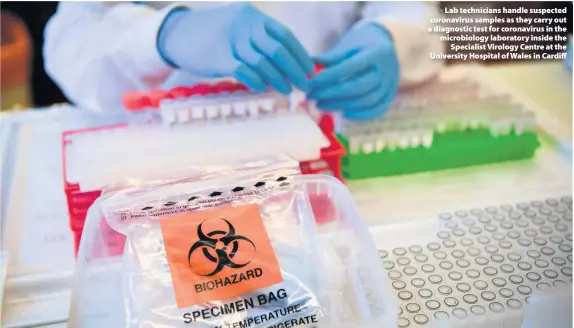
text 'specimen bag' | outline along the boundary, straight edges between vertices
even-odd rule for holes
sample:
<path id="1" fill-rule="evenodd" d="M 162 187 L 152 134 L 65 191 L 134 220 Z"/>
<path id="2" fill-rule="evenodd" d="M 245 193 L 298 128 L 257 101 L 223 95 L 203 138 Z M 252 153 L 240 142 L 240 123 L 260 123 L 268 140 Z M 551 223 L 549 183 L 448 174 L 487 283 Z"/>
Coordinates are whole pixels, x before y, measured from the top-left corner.
<path id="1" fill-rule="evenodd" d="M 71 317 L 73 327 L 199 327 L 212 328 L 397 327 L 396 308 L 387 285 L 385 274 L 368 231 L 359 217 L 346 187 L 337 180 L 327 176 L 306 176 L 298 174 L 297 163 L 289 161 L 266 161 L 251 162 L 234 168 L 209 168 L 184 179 L 166 179 L 142 182 L 130 186 L 108 188 L 90 209 L 78 255 L 77 274 Z M 122 256 L 111 256 L 106 252 L 104 230 L 108 226 L 128 237 Z M 323 216 L 322 224 L 316 224 L 316 216 Z"/>

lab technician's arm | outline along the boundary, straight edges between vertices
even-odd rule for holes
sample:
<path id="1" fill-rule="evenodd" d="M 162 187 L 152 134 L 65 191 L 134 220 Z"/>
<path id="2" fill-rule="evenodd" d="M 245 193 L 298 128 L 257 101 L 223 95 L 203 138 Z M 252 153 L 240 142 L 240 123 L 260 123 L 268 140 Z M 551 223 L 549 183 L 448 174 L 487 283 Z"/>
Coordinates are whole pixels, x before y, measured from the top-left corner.
<path id="1" fill-rule="evenodd" d="M 70 100 L 78 106 L 97 111 L 111 111 L 120 109 L 122 95 L 129 90 L 156 88 L 171 74 L 172 70 L 161 58 L 157 50 L 157 37 L 159 28 L 167 14 L 172 11 L 172 6 L 159 11 L 144 6 L 131 3 L 77 2 L 60 2 L 56 13 L 49 21 L 45 30 L 44 60 L 47 73 L 55 81 Z"/>
<path id="2" fill-rule="evenodd" d="M 379 23 L 387 29 L 393 38 L 400 65 L 400 82 L 401 86 L 421 83 L 435 75 L 444 65 L 443 61 L 430 58 L 429 54 L 444 52 L 446 47 L 437 34 L 429 33 L 430 19 L 440 16 L 437 2 L 419 2 L 403 1 L 381 2 L 367 2 L 362 12 L 364 21 L 370 21 Z"/>
<path id="3" fill-rule="evenodd" d="M 101 4 L 72 2 L 62 4 L 47 30 L 46 58 L 48 70 L 69 96 L 80 105 L 99 109 L 120 104 L 121 94 L 130 89 L 145 89 L 160 85 L 170 73 L 169 67 L 179 69 L 198 77 L 210 79 L 214 78 L 231 77 L 257 91 L 264 91 L 270 86 L 285 94 L 290 93 L 292 84 L 303 90 L 307 89 L 307 75 L 313 73 L 313 63 L 305 50 L 289 29 L 247 3 L 236 3 L 195 10 L 181 7 L 167 9 L 159 12 L 147 11 L 134 4 L 121 4 L 109 10 Z"/>

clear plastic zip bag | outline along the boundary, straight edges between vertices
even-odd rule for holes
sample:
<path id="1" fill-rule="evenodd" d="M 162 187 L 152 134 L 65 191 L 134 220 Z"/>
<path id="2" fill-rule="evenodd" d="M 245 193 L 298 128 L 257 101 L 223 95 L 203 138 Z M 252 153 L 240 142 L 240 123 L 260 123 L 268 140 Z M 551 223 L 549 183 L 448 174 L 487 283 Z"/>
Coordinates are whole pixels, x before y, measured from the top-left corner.
<path id="1" fill-rule="evenodd" d="M 397 309 L 387 284 L 387 279 L 368 231 L 358 216 L 346 187 L 337 180 L 327 176 L 300 176 L 294 162 L 261 162 L 257 164 L 192 178 L 140 184 L 134 187 L 110 189 L 90 208 L 78 256 L 77 279 L 73 300 L 72 318 L 74 327 L 230 327 L 271 328 L 320 327 L 397 327 Z M 113 257 L 106 254 L 99 229 L 101 220 L 127 236 L 123 257 Z M 327 198 L 332 205 L 331 220 L 328 224 L 316 225 L 312 198 L 319 195 Z"/>

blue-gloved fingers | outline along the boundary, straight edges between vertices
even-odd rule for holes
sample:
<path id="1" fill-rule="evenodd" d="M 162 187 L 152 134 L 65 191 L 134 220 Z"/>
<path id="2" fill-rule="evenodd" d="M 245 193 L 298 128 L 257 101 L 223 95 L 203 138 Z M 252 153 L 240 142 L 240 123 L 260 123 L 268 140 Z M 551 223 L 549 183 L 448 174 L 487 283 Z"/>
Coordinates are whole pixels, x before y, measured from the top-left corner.
<path id="1" fill-rule="evenodd" d="M 322 54 L 314 57 L 313 60 L 318 63 L 322 65 L 327 67 L 332 66 L 350 57 L 350 51 L 337 45 L 333 48 Z"/>
<path id="2" fill-rule="evenodd" d="M 344 118 L 350 120 L 364 120 L 366 121 L 371 120 L 377 118 L 382 115 L 386 111 L 385 106 L 384 104 L 374 108 L 366 110 L 344 112 Z"/>
<path id="3" fill-rule="evenodd" d="M 369 66 L 381 56 L 382 56 L 382 52 L 375 50 L 366 50 L 354 55 L 348 59 L 341 62 L 331 67 L 326 68 L 311 79 L 310 84 L 312 88 L 334 83 L 355 75 L 369 68 Z"/>
<path id="4" fill-rule="evenodd" d="M 338 99 L 345 99 L 357 97 L 364 95 L 374 90 L 380 82 L 380 74 L 374 69 L 369 69 L 362 74 L 353 77 L 343 82 L 334 84 L 320 88 L 315 89 L 307 96 L 311 99 L 331 100 Z"/>
<path id="5" fill-rule="evenodd" d="M 307 75 L 314 73 L 314 64 L 312 60 L 307 52 L 303 46 L 293 34 L 290 30 L 278 22 L 272 20 L 268 20 L 265 24 L 266 31 L 275 39 L 285 46 L 294 57 L 301 66 L 304 71 Z"/>
<path id="6" fill-rule="evenodd" d="M 388 86 L 383 81 L 383 83 L 366 95 L 361 97 L 347 99 L 341 100 L 320 100 L 317 102 L 317 106 L 322 109 L 337 109 L 345 111 L 349 111 L 367 108 L 372 108 L 379 104 L 384 98 L 387 92 Z"/>
<path id="7" fill-rule="evenodd" d="M 390 85 L 387 85 L 386 90 L 387 88 L 386 94 L 383 99 L 378 105 L 373 108 L 369 109 L 361 109 L 353 111 L 345 111 L 343 116 L 347 119 L 352 120 L 370 120 L 378 117 L 384 114 L 388 109 L 391 105 L 395 97 L 399 85 L 398 80 L 391 79 L 386 81 L 388 81 Z"/>
<path id="8" fill-rule="evenodd" d="M 275 39 L 265 33 L 264 29 L 256 29 L 253 34 L 251 42 L 254 48 L 269 59 L 273 65 L 277 68 L 299 89 L 303 91 L 308 91 L 308 85 L 307 74 L 288 49 Z"/>
<path id="9" fill-rule="evenodd" d="M 233 72 L 233 76 L 236 80 L 245 85 L 251 89 L 258 92 L 262 92 L 267 91 L 267 86 L 264 80 L 260 77 L 258 73 L 253 70 L 243 63 L 239 63 Z"/>
<path id="10" fill-rule="evenodd" d="M 266 57 L 253 48 L 249 40 L 245 39 L 237 43 L 234 50 L 234 54 L 237 59 L 245 63 L 253 70 L 259 74 L 259 76 L 275 89 L 281 93 L 288 94 L 291 92 L 291 87 L 289 83 L 273 65 L 269 61 Z"/>

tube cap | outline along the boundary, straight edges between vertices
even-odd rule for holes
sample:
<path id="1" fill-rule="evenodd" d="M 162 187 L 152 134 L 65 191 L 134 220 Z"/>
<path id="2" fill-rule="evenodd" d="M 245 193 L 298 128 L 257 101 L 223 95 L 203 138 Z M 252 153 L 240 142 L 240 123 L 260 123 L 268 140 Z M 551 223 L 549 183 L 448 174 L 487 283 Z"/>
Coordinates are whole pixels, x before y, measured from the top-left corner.
<path id="1" fill-rule="evenodd" d="M 319 121 L 319 126 L 322 132 L 327 135 L 331 135 L 334 131 L 334 123 L 332 115 L 323 113 Z"/>
<path id="2" fill-rule="evenodd" d="M 159 89 L 152 89 L 148 94 L 148 95 L 150 102 L 151 107 L 155 108 L 159 108 L 161 101 L 168 99 L 173 99 L 173 96 L 167 91 Z"/>
<path id="3" fill-rule="evenodd" d="M 142 110 L 149 105 L 149 101 L 148 97 L 144 94 L 140 92 L 136 91 L 131 91 L 133 92 L 128 92 L 123 95 L 123 105 L 126 110 L 132 112 Z"/>
<path id="4" fill-rule="evenodd" d="M 212 85 L 208 84 L 202 84 L 204 83 L 195 85 L 191 88 L 192 96 L 201 96 L 208 95 L 214 93 L 214 88 Z"/>
<path id="5" fill-rule="evenodd" d="M 234 83 L 234 92 L 246 92 L 251 90 L 246 86 L 240 83 Z"/>
<path id="6" fill-rule="evenodd" d="M 185 86 L 182 86 L 174 88 L 170 91 L 170 93 L 173 97 L 174 98 L 186 98 L 191 96 L 192 94 L 192 88 L 190 87 Z"/>
<path id="7" fill-rule="evenodd" d="M 222 81 L 220 82 L 219 82 L 214 86 L 216 94 L 217 93 L 227 92 L 232 93 L 234 90 L 235 92 L 235 83 L 230 81 Z"/>

